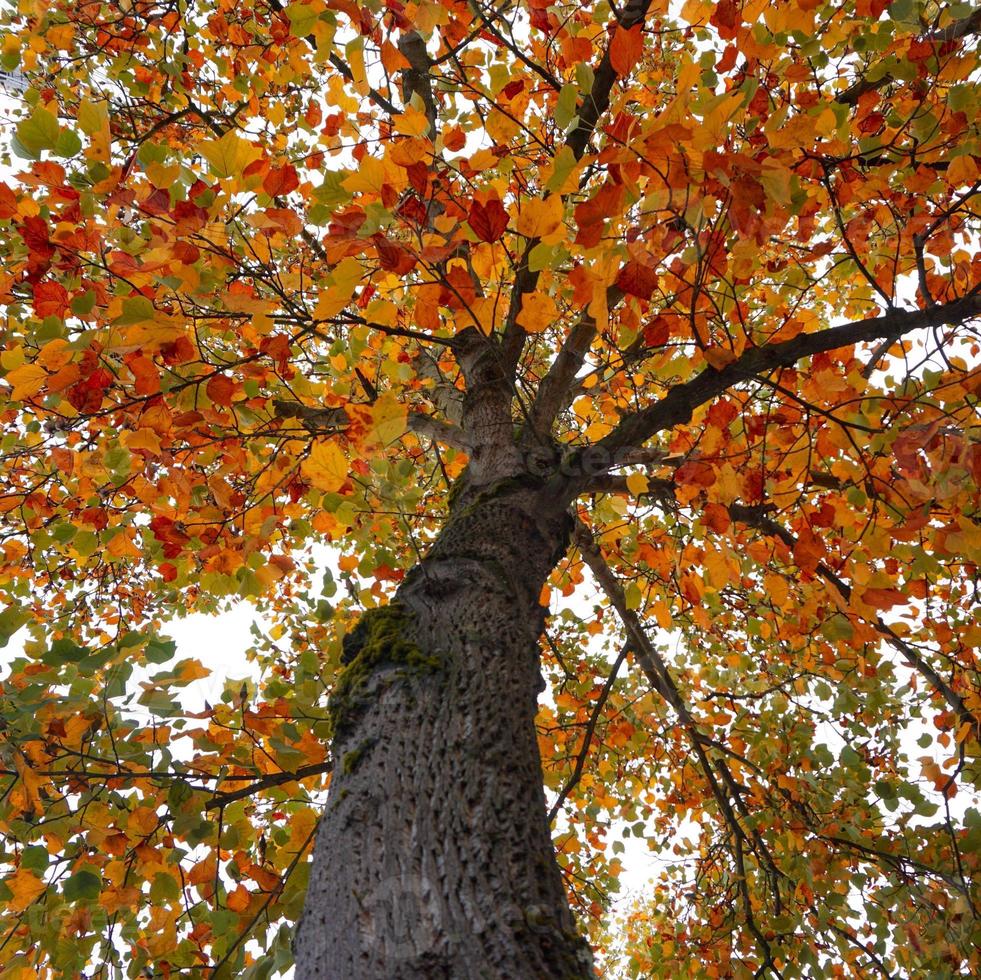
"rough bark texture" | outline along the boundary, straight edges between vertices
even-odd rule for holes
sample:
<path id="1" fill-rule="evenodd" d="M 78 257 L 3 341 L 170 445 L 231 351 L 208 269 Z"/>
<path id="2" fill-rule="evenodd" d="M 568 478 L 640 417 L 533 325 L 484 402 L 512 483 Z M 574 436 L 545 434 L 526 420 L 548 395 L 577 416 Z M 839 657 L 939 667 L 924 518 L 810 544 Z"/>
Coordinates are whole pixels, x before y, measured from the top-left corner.
<path id="1" fill-rule="evenodd" d="M 544 611 L 538 604 L 541 585 L 569 538 L 568 517 L 550 510 L 538 491 L 520 478 L 505 480 L 461 501 L 429 555 L 407 578 L 389 612 L 368 614 L 347 643 L 345 677 L 333 699 L 335 776 L 319 832 L 308 899 L 296 940 L 297 978 L 338 980 L 580 978 L 593 977 L 589 948 L 577 933 L 555 859 L 547 820 L 534 721 L 539 690 L 538 642 Z"/>

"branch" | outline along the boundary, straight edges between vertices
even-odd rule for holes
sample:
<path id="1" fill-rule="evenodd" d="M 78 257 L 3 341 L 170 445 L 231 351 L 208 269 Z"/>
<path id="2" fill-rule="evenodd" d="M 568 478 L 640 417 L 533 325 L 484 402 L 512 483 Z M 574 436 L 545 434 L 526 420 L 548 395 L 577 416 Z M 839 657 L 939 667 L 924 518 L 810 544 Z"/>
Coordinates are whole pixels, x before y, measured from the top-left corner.
<path id="1" fill-rule="evenodd" d="M 981 33 L 981 7 L 966 17 L 954 22 L 946 28 L 923 35 L 922 40 L 939 45 L 944 43 L 961 39 L 970 35 Z M 865 93 L 876 90 L 894 81 L 892 74 L 886 73 L 872 81 L 865 77 L 861 78 L 846 90 L 836 96 L 834 101 L 854 107 Z"/>
<path id="2" fill-rule="evenodd" d="M 685 732 L 732 836 L 734 844 L 732 852 L 739 868 L 743 872 L 742 847 L 744 843 L 775 874 L 779 874 L 758 832 L 750 831 L 752 837 L 748 836 L 715 774 L 715 770 L 704 746 L 710 741 L 702 732 L 683 699 L 665 662 L 650 641 L 636 612 L 628 607 L 623 589 L 603 557 L 589 528 L 577 517 L 574 535 L 584 560 L 617 613 L 627 633 L 630 647 L 638 663 L 651 685 L 665 700 L 676 713 Z M 743 900 L 746 924 L 776 976 L 782 976 L 773 963 L 770 945 L 756 924 L 750 902 L 746 875 L 741 872 L 739 885 Z M 720 763 L 720 772 L 731 781 L 731 774 L 726 766 Z"/>
<path id="3" fill-rule="evenodd" d="M 604 473 L 592 476 L 582 488 L 581 493 L 585 494 L 596 493 L 611 493 L 633 495 L 629 489 L 625 477 Z M 676 509 L 677 505 L 674 493 L 674 482 L 668 479 L 648 477 L 648 490 L 639 496 L 643 498 L 649 498 Z"/>
<path id="4" fill-rule="evenodd" d="M 350 418 L 344 407 L 326 408 L 320 408 L 280 399 L 274 399 L 273 404 L 276 416 L 282 419 L 292 418 L 299 419 L 305 428 L 315 434 L 334 434 L 343 430 L 350 424 Z"/>
<path id="5" fill-rule="evenodd" d="M 583 458 L 588 452 L 590 459 L 605 457 L 612 461 L 623 448 L 642 445 L 654 435 L 690 420 L 696 409 L 741 381 L 782 368 L 790 367 L 803 358 L 852 345 L 886 339 L 896 340 L 914 330 L 961 322 L 981 314 L 981 291 L 977 290 L 954 302 L 924 310 L 910 311 L 894 310 L 885 315 L 798 336 L 791 340 L 762 347 L 751 347 L 720 371 L 710 366 L 690 381 L 674 387 L 659 401 L 637 412 L 624 416 L 614 430 L 594 445 L 577 449 L 565 471 L 573 475 L 559 477 L 568 499 L 573 499 L 584 481 Z"/>
<path id="6" fill-rule="evenodd" d="M 281 419 L 297 418 L 307 430 L 316 435 L 338 434 L 350 425 L 350 416 L 343 407 L 321 408 L 276 398 L 273 402 L 276 416 Z M 473 445 L 461 428 L 448 422 L 442 421 L 424 413 L 410 412 L 407 418 L 407 430 L 464 451 L 470 451 Z"/>
<path id="7" fill-rule="evenodd" d="M 923 659 L 913 646 L 906 642 L 879 616 L 874 620 L 865 619 L 903 658 L 909 666 L 916 670 L 942 697 L 956 715 L 961 724 L 968 723 L 977 738 L 981 737 L 981 721 L 968 709 L 960 695 Z M 788 530 L 766 515 L 765 508 L 734 504 L 728 507 L 730 516 L 733 520 L 755 527 L 772 537 L 776 537 L 792 550 L 797 542 L 796 537 Z M 832 586 L 847 604 L 854 590 L 824 563 L 818 563 L 815 572 Z"/>
<path id="8" fill-rule="evenodd" d="M 413 30 L 403 34 L 398 43 L 398 50 L 407 61 L 410 67 L 402 71 L 403 101 L 406 105 L 410 104 L 413 95 L 417 94 L 423 103 L 430 128 L 427 137 L 435 143 L 437 128 L 437 110 L 430 72 L 432 62 L 426 49 L 425 41 L 419 33 Z"/>
<path id="9" fill-rule="evenodd" d="M 588 96 L 580 103 L 578 113 L 579 123 L 567 141 L 577 160 L 581 158 L 592 136 L 600 116 L 608 109 L 612 88 L 618 76 L 612 64 L 611 53 L 611 44 L 609 43 L 600 63 L 595 70 L 593 86 Z M 650 0 L 630 0 L 619 15 L 616 31 L 627 30 L 643 22 L 650 4 Z"/>
<path id="10" fill-rule="evenodd" d="M 592 711 L 584 732 L 583 741 L 574 770 L 550 810 L 548 816 L 549 825 L 554 821 L 563 804 L 580 780 L 591 745 L 596 725 L 611 691 L 619 670 L 626 658 L 630 644 L 624 644 L 613 665 Z"/>
<path id="11" fill-rule="evenodd" d="M 473 4 L 483 23 L 483 29 L 493 37 L 515 57 L 543 79 L 551 87 L 556 91 L 560 91 L 563 86 L 561 80 L 546 68 L 539 65 L 525 54 L 518 45 L 506 38 L 494 25 L 492 20 L 487 15 L 479 1 Z"/>
<path id="12" fill-rule="evenodd" d="M 577 127 L 567 138 L 565 145 L 571 149 L 577 162 L 583 155 L 600 117 L 609 108 L 610 94 L 618 76 L 612 65 L 609 43 L 600 62 L 595 70 L 591 91 L 580 101 Z M 539 243 L 539 239 L 529 239 L 519 261 L 502 338 L 503 359 L 507 370 L 513 372 L 521 356 L 525 339 L 524 329 L 516 322 L 524 294 L 535 291 L 540 273 L 530 271 L 528 267 L 530 253 Z M 619 16 L 617 30 L 626 30 L 642 22 L 646 16 L 651 0 L 630 0 Z"/>
<path id="13" fill-rule="evenodd" d="M 317 775 L 332 772 L 333 764 L 330 760 L 325 762 L 301 767 L 294 772 L 285 771 L 278 773 L 274 773 L 258 779 L 246 786 L 225 793 L 217 794 L 205 803 L 205 811 L 223 807 L 233 802 L 250 796 L 262 790 Z"/>
<path id="14" fill-rule="evenodd" d="M 408 429 L 418 435 L 422 435 L 441 443 L 466 452 L 470 452 L 474 446 L 464 431 L 456 425 L 435 418 L 426 414 L 413 412 L 408 415 Z"/>
<path id="15" fill-rule="evenodd" d="M 388 114 L 394 116 L 399 114 L 399 110 L 389 99 L 373 88 L 369 87 L 367 96 Z M 328 55 L 328 60 L 347 81 L 353 81 L 353 74 L 349 66 L 335 53 Z M 269 6 L 278 13 L 283 13 L 285 8 L 280 0 L 268 0 Z M 316 51 L 317 49 L 316 38 L 312 35 L 308 35 L 303 39 Z"/>
<path id="16" fill-rule="evenodd" d="M 584 312 L 567 337 L 560 351 L 539 386 L 531 412 L 530 422 L 533 429 L 542 434 L 548 434 L 557 415 L 567 403 L 568 395 L 584 362 L 597 332 L 597 325 L 594 317 Z M 607 290 L 607 306 L 611 311 L 625 295 L 617 286 L 610 286 Z"/>

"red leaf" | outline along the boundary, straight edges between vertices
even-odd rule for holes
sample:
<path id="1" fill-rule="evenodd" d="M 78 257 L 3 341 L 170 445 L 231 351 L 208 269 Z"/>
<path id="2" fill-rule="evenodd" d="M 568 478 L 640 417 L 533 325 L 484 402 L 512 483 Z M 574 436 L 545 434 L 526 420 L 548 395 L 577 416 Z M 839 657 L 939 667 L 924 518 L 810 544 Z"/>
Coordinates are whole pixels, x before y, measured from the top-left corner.
<path id="1" fill-rule="evenodd" d="M 196 351 L 188 339 L 182 335 L 177 338 L 174 342 L 165 344 L 161 348 L 161 354 L 166 365 L 172 365 L 186 363 L 196 359 Z"/>
<path id="2" fill-rule="evenodd" d="M 641 57 L 643 50 L 643 38 L 641 25 L 636 25 L 628 30 L 618 27 L 615 32 L 610 44 L 610 61 L 618 76 L 626 76 L 631 72 Z"/>
<path id="3" fill-rule="evenodd" d="M 675 482 L 680 485 L 693 485 L 705 487 L 712 486 L 717 478 L 713 467 L 704 462 L 698 461 L 690 461 L 677 468 L 675 475 Z"/>
<path id="4" fill-rule="evenodd" d="M 727 508 L 723 505 L 716 502 L 706 504 L 702 516 L 702 521 L 705 526 L 711 530 L 721 534 L 727 531 L 731 523 L 731 519 Z"/>
<path id="5" fill-rule="evenodd" d="M 888 609 L 895 605 L 907 603 L 908 598 L 901 590 L 890 588 L 867 588 L 862 593 L 862 601 L 875 608 L 881 610 Z"/>
<path id="6" fill-rule="evenodd" d="M 654 319 L 644 326 L 644 342 L 646 347 L 653 348 L 658 348 L 664 346 L 667 342 L 670 336 L 670 331 L 668 322 L 663 316 L 656 316 Z"/>
<path id="7" fill-rule="evenodd" d="M 33 301 L 36 314 L 40 317 L 54 316 L 63 318 L 68 308 L 69 302 L 69 297 L 66 289 L 59 283 L 47 281 L 34 285 L 33 296 Z"/>
<path id="8" fill-rule="evenodd" d="M 470 225 L 476 235 L 483 241 L 492 242 L 501 238 L 508 224 L 509 218 L 499 199 L 491 198 L 486 205 L 481 204 L 475 200 L 471 203 L 468 219 Z"/>
<path id="9" fill-rule="evenodd" d="M 235 382 L 229 377 L 222 374 L 216 374 L 211 377 L 206 386 L 206 392 L 212 403 L 223 406 L 230 406 L 235 389 Z"/>
<path id="10" fill-rule="evenodd" d="M 17 215 L 18 211 L 17 199 L 10 187 L 5 182 L 0 182 L 0 219 L 8 219 Z"/>
<path id="11" fill-rule="evenodd" d="M 299 184 L 299 177 L 293 165 L 287 164 L 281 167 L 271 169 L 262 181 L 263 190 L 272 197 L 284 195 L 298 188 Z"/>
<path id="12" fill-rule="evenodd" d="M 725 40 L 733 38 L 742 21 L 741 3 L 736 0 L 722 0 L 717 5 L 710 19 L 710 23 L 718 29 L 720 37 Z"/>
<path id="13" fill-rule="evenodd" d="M 615 284 L 625 293 L 642 299 L 649 300 L 658 283 L 658 277 L 654 270 L 645 264 L 632 260 L 625 264 L 620 270 Z"/>
<path id="14" fill-rule="evenodd" d="M 802 570 L 812 573 L 826 554 L 823 542 L 810 529 L 805 527 L 800 533 L 793 549 L 795 561 Z"/>

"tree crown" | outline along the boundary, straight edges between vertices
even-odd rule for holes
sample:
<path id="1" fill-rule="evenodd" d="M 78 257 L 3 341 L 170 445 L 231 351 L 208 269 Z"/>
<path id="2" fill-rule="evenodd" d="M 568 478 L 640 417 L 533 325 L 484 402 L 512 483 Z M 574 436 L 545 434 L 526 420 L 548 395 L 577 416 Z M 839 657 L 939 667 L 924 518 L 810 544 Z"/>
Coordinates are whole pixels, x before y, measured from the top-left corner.
<path id="1" fill-rule="evenodd" d="M 541 745 L 568 886 L 611 968 L 642 976 L 813 975 L 831 961 L 838 976 L 977 970 L 977 874 L 981 817 L 956 794 L 977 784 L 980 692 L 977 664 L 979 258 L 978 12 L 966 5 L 904 0 L 604 3 L 255 0 L 22 1 L 8 14 L 0 64 L 28 79 L 11 141 L 15 174 L 0 184 L 3 445 L 0 449 L 0 627 L 31 634 L 0 687 L 4 715 L 0 934 L 11 977 L 152 968 L 159 976 L 219 968 L 260 977 L 289 964 L 288 924 L 299 914 L 316 803 L 328 777 L 326 695 L 341 675 L 342 639 L 362 610 L 381 605 L 452 514 L 509 479 L 532 480 L 577 517 L 575 540 L 541 597 L 555 612 L 542 652 L 552 692 L 540 715 Z M 159 634 L 167 616 L 254 600 L 272 621 L 251 651 L 264 675 L 189 718 L 175 693 L 207 671 Z M 606 919 L 622 865 L 610 828 L 672 851 L 649 894 L 613 930 Z M 321 588 L 313 547 L 329 541 L 341 556 Z M 152 673 L 135 692 L 134 664 Z"/>

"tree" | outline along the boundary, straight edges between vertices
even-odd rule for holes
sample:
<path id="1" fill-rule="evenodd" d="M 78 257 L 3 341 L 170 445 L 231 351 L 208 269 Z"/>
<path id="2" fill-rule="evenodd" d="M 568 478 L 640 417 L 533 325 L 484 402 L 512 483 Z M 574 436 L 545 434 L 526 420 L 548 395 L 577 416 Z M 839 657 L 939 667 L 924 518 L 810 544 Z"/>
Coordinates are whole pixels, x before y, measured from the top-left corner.
<path id="1" fill-rule="evenodd" d="M 0 627 L 28 638 L 2 679 L 0 939 L 4 976 L 270 976 L 296 959 L 298 978 L 642 977 L 961 976 L 979 972 L 979 722 L 979 258 L 978 10 L 923 0 L 701 0 L 580 4 L 324 0 L 22 0 L 5 15 L 2 67 L 26 74 L 0 196 L 3 326 Z M 252 652 L 262 680 L 229 682 L 219 703 L 189 714 L 178 692 L 209 672 L 165 637 L 168 618 L 248 599 L 266 615 Z M 643 899 L 609 921 L 626 849 L 654 851 L 658 875 Z M 324 574 L 320 544 L 339 556 Z"/>

